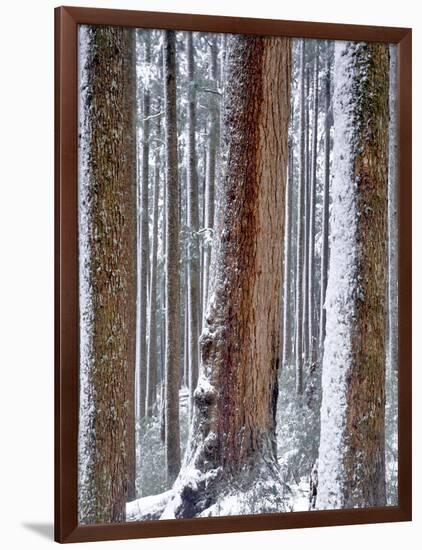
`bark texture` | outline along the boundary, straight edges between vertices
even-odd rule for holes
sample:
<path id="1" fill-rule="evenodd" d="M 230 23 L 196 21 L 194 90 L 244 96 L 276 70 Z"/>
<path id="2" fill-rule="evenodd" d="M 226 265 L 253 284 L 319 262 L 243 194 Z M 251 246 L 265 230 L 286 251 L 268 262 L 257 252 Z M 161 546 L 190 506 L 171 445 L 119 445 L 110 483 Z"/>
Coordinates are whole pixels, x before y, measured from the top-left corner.
<path id="1" fill-rule="evenodd" d="M 165 432 L 167 475 L 169 483 L 173 482 L 180 470 L 180 427 L 179 423 L 180 335 L 179 311 L 180 303 L 179 246 L 179 202 L 176 106 L 176 68 L 175 45 L 175 31 L 165 31 L 164 38 L 165 123 L 166 165 L 166 258 L 165 262 L 166 278 L 166 291 L 165 295 L 166 313 L 166 340 L 165 359 L 166 363 L 165 382 Z"/>
<path id="2" fill-rule="evenodd" d="M 333 173 L 332 242 L 327 297 L 327 328 L 324 346 L 323 375 L 323 397 L 321 411 L 321 436 L 319 458 L 319 485 L 317 505 L 321 508 L 346 508 L 380 506 L 386 505 L 384 444 L 387 275 L 387 199 L 389 106 L 388 102 L 389 80 L 389 45 L 356 43 L 339 44 L 336 47 L 335 65 L 337 86 L 334 93 L 334 127 L 340 139 L 334 143 L 333 160 Z"/>
<path id="3" fill-rule="evenodd" d="M 355 114 L 359 130 L 357 136 L 354 174 L 357 185 L 357 209 L 358 213 L 357 236 L 357 295 L 354 326 L 352 332 L 352 344 L 353 363 L 348 384 L 347 401 L 345 470 L 346 474 L 345 503 L 346 507 L 365 506 L 385 506 L 385 461 L 384 440 L 386 328 L 387 250 L 388 141 L 389 115 L 389 50 L 387 45 L 366 45 L 357 49 L 355 57 L 357 80 L 361 69 L 366 70 L 367 78 L 362 82 L 354 82 L 359 94 Z"/>
<path id="4" fill-rule="evenodd" d="M 260 481 L 271 476 L 273 484 L 265 490 L 277 500 L 282 492 L 277 472 L 275 418 L 278 388 L 277 381 L 284 225 L 284 200 L 288 155 L 287 136 L 289 112 L 290 74 L 290 44 L 288 39 L 233 36 L 229 38 L 227 61 L 227 84 L 224 112 L 224 122 L 227 146 L 227 167 L 221 187 L 215 257 L 212 264 L 210 297 L 201 342 L 201 376 L 195 395 L 194 419 L 184 468 L 175 486 L 176 497 L 163 517 L 191 517 L 201 514 L 213 514 L 211 507 L 234 486 L 246 492 L 251 486 L 246 480 L 248 473 L 254 472 L 255 491 Z M 271 509 L 271 497 L 262 504 L 255 503 L 263 511 Z M 243 504 L 249 511 L 253 504 L 249 501 Z"/>
<path id="5" fill-rule="evenodd" d="M 80 113 L 79 175 L 80 196 L 80 272 L 81 378 L 79 444 L 79 505 L 78 516 L 81 523 L 108 523 L 125 521 L 125 502 L 134 497 L 135 448 L 134 443 L 134 405 L 136 270 L 136 171 L 135 108 L 134 37 L 132 31 L 116 27 L 81 27 L 80 73 L 81 92 Z"/>

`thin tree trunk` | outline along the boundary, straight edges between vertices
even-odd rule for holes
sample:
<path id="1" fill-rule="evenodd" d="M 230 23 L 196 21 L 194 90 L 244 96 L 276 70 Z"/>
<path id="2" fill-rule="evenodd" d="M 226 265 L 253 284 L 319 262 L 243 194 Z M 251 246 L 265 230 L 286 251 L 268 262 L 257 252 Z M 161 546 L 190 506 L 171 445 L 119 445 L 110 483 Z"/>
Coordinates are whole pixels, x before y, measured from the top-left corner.
<path id="1" fill-rule="evenodd" d="M 300 88 L 299 139 L 299 180 L 297 214 L 297 239 L 296 252 L 297 256 L 296 265 L 296 333 L 295 346 L 296 368 L 296 391 L 298 395 L 303 392 L 303 318 L 303 287 L 304 249 L 304 225 L 305 205 L 306 179 L 305 146 L 305 134 L 306 130 L 305 119 L 305 42 L 302 38 L 301 42 L 300 63 Z"/>
<path id="2" fill-rule="evenodd" d="M 208 233 L 204 249 L 203 305 L 203 312 L 205 316 L 208 298 L 209 271 L 211 256 L 211 245 L 212 233 L 214 229 L 215 191 L 215 182 L 218 169 L 217 167 L 218 149 L 220 138 L 220 124 L 219 97 L 215 94 L 210 94 L 209 136 L 207 152 L 207 162 L 205 204 L 204 226 Z M 214 35 L 211 43 L 210 54 L 211 78 L 214 83 L 214 88 L 216 92 L 218 88 L 218 57 L 217 36 Z"/>
<path id="3" fill-rule="evenodd" d="M 282 367 L 287 366 L 291 360 L 292 335 L 291 332 L 291 312 L 292 308 L 291 299 L 291 286 L 292 270 L 291 266 L 292 254 L 291 246 L 292 238 L 292 209 L 293 205 L 292 198 L 293 175 L 292 148 L 289 143 L 289 152 L 288 175 L 286 188 L 285 209 L 285 233 L 284 256 L 284 285 L 283 308 L 283 319 L 282 323 L 283 329 L 283 335 L 282 342 L 283 346 L 282 361 Z"/>
<path id="4" fill-rule="evenodd" d="M 322 219 L 321 265 L 320 306 L 319 340 L 320 356 L 322 361 L 325 334 L 326 316 L 326 310 L 325 305 L 327 282 L 329 250 L 329 207 L 330 185 L 330 151 L 331 143 L 330 134 L 332 122 L 332 116 L 330 111 L 331 99 L 331 85 L 329 53 L 327 53 L 325 81 L 325 112 L 324 161 L 324 177 L 323 196 Z"/>
<path id="5" fill-rule="evenodd" d="M 146 410 L 147 384 L 147 318 L 148 296 L 149 246 L 149 158 L 150 118 L 150 93 L 148 87 L 143 90 L 142 111 L 143 122 L 142 145 L 141 200 L 140 210 L 141 224 L 141 247 L 139 288 L 139 326 L 140 332 L 138 336 L 139 340 L 139 388 L 140 386 L 138 418 L 142 419 L 145 415 Z M 149 64 L 151 60 L 150 31 L 142 31 L 142 35 L 144 44 L 144 63 Z"/>
<path id="6" fill-rule="evenodd" d="M 189 413 L 190 417 L 193 410 L 193 395 L 198 379 L 198 364 L 199 360 L 198 353 L 199 323 L 199 257 L 198 234 L 199 227 L 197 162 L 195 133 L 196 127 L 196 101 L 194 65 L 193 32 L 188 32 L 186 36 L 187 65 L 189 88 L 188 115 L 188 172 L 187 176 L 188 190 L 188 217 L 189 239 L 188 268 L 188 294 L 189 316 Z"/>
<path id="7" fill-rule="evenodd" d="M 313 112 L 312 135 L 312 160 L 310 186 L 310 204 L 309 213 L 310 217 L 309 224 L 309 235 L 308 239 L 309 243 L 308 250 L 309 257 L 308 262 L 308 316 L 309 320 L 308 335 L 310 362 L 313 367 L 316 363 L 316 348 L 315 333 L 316 317 L 315 319 L 316 304 L 314 288 L 315 272 L 315 225 L 317 170 L 317 155 L 318 133 L 318 84 L 319 62 L 319 46 L 317 40 L 313 73 L 314 78 L 313 87 Z"/>
<path id="8" fill-rule="evenodd" d="M 161 298 L 162 304 L 162 361 L 161 366 L 162 374 L 161 413 L 160 428 L 161 440 L 165 445 L 166 429 L 165 419 L 166 417 L 166 395 L 167 395 L 165 387 L 166 383 L 166 347 L 167 343 L 166 326 L 166 295 L 167 291 L 166 284 L 167 247 L 167 184 L 165 183 L 163 187 L 163 201 L 162 238 L 162 244 L 164 263 L 164 272 L 162 278 Z M 167 165 L 166 167 L 166 175 L 167 173 Z"/>
<path id="9" fill-rule="evenodd" d="M 396 46 L 390 47 L 390 122 L 389 145 L 389 188 L 388 201 L 389 205 L 388 218 L 388 234 L 389 274 L 389 351 L 388 362 L 392 376 L 394 371 L 398 369 L 398 266 L 397 243 L 397 130 L 397 73 Z"/>
<path id="10" fill-rule="evenodd" d="M 136 110 L 133 31 L 120 27 L 91 27 L 81 26 L 80 31 L 80 75 L 81 79 L 80 106 L 79 180 L 80 326 L 81 351 L 80 362 L 80 400 L 78 514 L 80 524 L 124 522 L 126 501 L 134 496 L 134 433 L 134 406 L 136 305 L 136 128 L 134 114 Z"/>
<path id="11" fill-rule="evenodd" d="M 164 34 L 164 64 L 165 98 L 166 185 L 166 306 L 166 337 L 165 408 L 165 430 L 167 477 L 169 485 L 173 482 L 180 469 L 180 438 L 179 415 L 179 388 L 180 380 L 179 363 L 180 359 L 179 310 L 180 288 L 179 261 L 179 188 L 178 184 L 176 102 L 176 78 L 175 31 L 168 30 Z"/>
<path id="12" fill-rule="evenodd" d="M 311 214 L 310 209 L 310 177 L 311 171 L 310 148 L 310 69 L 306 68 L 305 123 L 305 181 L 304 204 L 304 240 L 303 253 L 304 257 L 303 264 L 303 278 L 302 282 L 303 288 L 303 353 L 304 357 L 303 361 L 305 366 L 308 367 L 310 362 L 310 358 L 309 354 L 310 350 L 308 337 L 310 321 L 309 316 L 309 236 L 310 218 Z"/>
<path id="13" fill-rule="evenodd" d="M 147 391 L 147 416 L 151 418 L 156 402 L 157 378 L 157 260 L 158 238 L 158 205 L 160 174 L 160 149 L 156 146 L 155 153 L 154 194 L 153 199 L 153 214 L 152 237 L 151 271 L 150 282 L 150 302 L 148 338 L 148 368 Z M 160 124 L 158 121 L 157 128 L 157 135 L 160 135 Z"/>

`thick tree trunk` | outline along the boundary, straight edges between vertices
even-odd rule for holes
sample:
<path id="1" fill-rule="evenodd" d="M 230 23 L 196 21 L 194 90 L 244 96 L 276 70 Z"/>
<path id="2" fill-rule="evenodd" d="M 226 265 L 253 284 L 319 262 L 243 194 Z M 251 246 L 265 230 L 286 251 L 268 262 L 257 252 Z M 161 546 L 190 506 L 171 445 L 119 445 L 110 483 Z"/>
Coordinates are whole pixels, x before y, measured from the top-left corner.
<path id="1" fill-rule="evenodd" d="M 287 138 L 290 80 L 290 44 L 288 39 L 231 36 L 229 40 L 224 118 L 228 148 L 226 172 L 221 190 L 222 203 L 218 204 L 220 224 L 215 244 L 217 249 L 212 265 L 211 294 L 201 341 L 201 378 L 195 393 L 195 411 L 189 446 L 182 471 L 174 487 L 174 497 L 162 517 L 189 517 L 219 513 L 221 503 L 226 513 L 247 513 L 242 510 L 225 509 L 223 499 L 232 491 L 249 493 L 250 498 L 239 499 L 246 511 L 256 506 L 261 512 L 280 509 L 282 487 L 277 467 L 276 450 L 275 415 L 278 390 L 277 379 L 284 223 L 284 196 L 288 155 Z M 249 475 L 254 478 L 254 489 L 263 499 L 253 500 Z"/>
<path id="2" fill-rule="evenodd" d="M 296 275 L 296 330 L 295 347 L 296 369 L 296 391 L 299 395 L 303 392 L 303 323 L 303 281 L 304 259 L 304 236 L 305 226 L 304 222 L 305 210 L 306 177 L 305 146 L 305 134 L 306 130 L 305 119 L 305 42 L 302 38 L 301 42 L 300 65 L 300 89 L 299 93 L 300 101 L 299 126 L 299 178 L 298 195 L 297 214 Z"/>
<path id="3" fill-rule="evenodd" d="M 330 153 L 331 141 L 330 134 L 332 123 L 332 116 L 330 108 L 331 104 L 331 83 L 329 53 L 327 52 L 325 83 L 325 99 L 324 152 L 324 178 L 323 195 L 322 218 L 322 233 L 321 256 L 320 310 L 319 327 L 319 354 L 322 361 L 325 334 L 326 316 L 325 300 L 326 295 L 328 268 L 329 246 L 329 208 L 330 186 Z"/>
<path id="4" fill-rule="evenodd" d="M 143 91 L 142 108 L 143 125 L 142 140 L 142 158 L 140 216 L 141 220 L 140 227 L 140 254 L 139 295 L 139 332 L 138 336 L 139 342 L 139 405 L 138 418 L 141 419 L 145 416 L 146 409 L 147 389 L 147 324 L 149 253 L 149 154 L 150 124 L 150 92 L 147 86 Z M 151 60 L 150 31 L 142 31 L 142 35 L 144 39 L 144 63 L 149 64 Z"/>
<path id="5" fill-rule="evenodd" d="M 169 483 L 173 482 L 180 469 L 180 438 L 179 415 L 179 382 L 180 340 L 179 305 L 180 301 L 179 248 L 179 199 L 177 146 L 176 77 L 175 31 L 165 31 L 164 42 L 165 116 L 166 168 L 166 294 L 165 298 L 166 310 L 166 348 L 165 357 L 166 361 L 165 384 L 165 430 L 167 477 Z"/>
<path id="6" fill-rule="evenodd" d="M 197 162 L 195 133 L 196 127 L 196 101 L 194 65 L 193 32 L 188 32 L 186 36 L 187 65 L 189 88 L 188 115 L 188 171 L 187 175 L 188 193 L 188 199 L 187 203 L 188 209 L 189 246 L 188 259 L 188 294 L 189 316 L 189 413 L 191 417 L 193 409 L 193 396 L 198 380 L 198 365 L 199 361 L 198 352 L 200 295 L 199 290 L 199 251 L 198 234 L 199 226 Z"/>
<path id="7" fill-rule="evenodd" d="M 382 506 L 386 505 L 384 448 L 386 303 L 387 243 L 388 136 L 389 118 L 388 100 L 389 80 L 389 52 L 387 44 L 337 43 L 336 48 L 336 74 L 338 78 L 334 94 L 334 125 L 338 138 L 334 142 L 333 162 L 334 166 L 332 224 L 333 231 L 327 297 L 327 323 L 323 367 L 323 399 L 321 411 L 321 438 L 319 454 L 319 484 L 317 504 L 319 508 L 344 508 Z"/>
<path id="8" fill-rule="evenodd" d="M 79 152 L 80 332 L 81 351 L 80 390 L 78 517 L 81 523 L 110 523 L 125 521 L 125 501 L 134 498 L 135 435 L 134 376 L 135 371 L 136 293 L 136 137 L 134 113 L 136 112 L 134 58 L 135 54 L 133 31 L 117 27 L 84 27 L 80 28 L 80 133 Z"/>

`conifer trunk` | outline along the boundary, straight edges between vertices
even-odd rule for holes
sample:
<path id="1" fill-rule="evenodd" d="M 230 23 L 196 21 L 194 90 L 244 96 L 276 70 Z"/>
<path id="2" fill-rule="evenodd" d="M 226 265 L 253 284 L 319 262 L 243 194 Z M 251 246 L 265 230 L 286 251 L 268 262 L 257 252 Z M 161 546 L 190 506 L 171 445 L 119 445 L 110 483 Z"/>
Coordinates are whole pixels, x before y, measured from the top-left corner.
<path id="1" fill-rule="evenodd" d="M 166 363 L 165 380 L 165 431 L 167 478 L 171 485 L 180 470 L 180 429 L 179 425 L 180 345 L 180 324 L 179 307 L 180 303 L 179 246 L 179 202 L 177 134 L 176 111 L 176 78 L 175 31 L 165 31 L 164 42 L 165 117 L 166 169 L 166 294 L 165 298 L 166 310 L 166 342 L 165 359 Z"/>
<path id="2" fill-rule="evenodd" d="M 80 314 L 80 340 L 81 344 L 79 454 L 78 519 L 83 524 L 120 522 L 125 520 L 125 503 L 134 497 L 135 453 L 135 407 L 134 403 L 136 306 L 136 195 L 135 62 L 134 36 L 131 30 L 118 27 L 84 27 L 80 28 L 80 76 L 81 80 L 79 164 Z"/>
<path id="3" fill-rule="evenodd" d="M 231 489 L 250 490 L 250 474 L 254 478 L 263 496 L 262 503 L 245 502 L 246 507 L 260 506 L 262 511 L 279 510 L 282 489 L 277 467 L 275 417 L 278 390 L 277 375 L 279 352 L 279 321 L 282 286 L 282 256 L 284 229 L 284 201 L 288 156 L 287 135 L 289 112 L 290 74 L 290 43 L 288 39 L 241 36 L 230 36 L 227 60 L 227 85 L 224 112 L 227 152 L 227 167 L 221 187 L 215 255 L 212 266 L 211 293 L 201 340 L 201 377 L 195 395 L 195 409 L 190 441 L 184 467 L 175 486 L 175 497 L 162 517 L 193 517 L 216 503 Z M 264 482 L 272 479 L 271 490 Z M 273 497 L 267 498 L 269 489 Z"/>

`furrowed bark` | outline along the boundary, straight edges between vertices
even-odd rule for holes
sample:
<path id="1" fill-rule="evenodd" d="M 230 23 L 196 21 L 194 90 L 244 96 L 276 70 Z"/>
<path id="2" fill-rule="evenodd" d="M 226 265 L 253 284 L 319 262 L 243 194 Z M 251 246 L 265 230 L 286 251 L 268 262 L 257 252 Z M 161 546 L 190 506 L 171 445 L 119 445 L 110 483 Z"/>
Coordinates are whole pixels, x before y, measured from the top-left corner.
<path id="1" fill-rule="evenodd" d="M 134 48 L 133 31 L 116 27 L 82 27 L 80 29 L 80 140 L 79 144 L 80 332 L 81 341 L 78 512 L 79 522 L 85 524 L 125 521 L 125 502 L 134 496 L 134 391 L 136 312 L 136 161 L 135 99 Z"/>
<path id="2" fill-rule="evenodd" d="M 183 469 L 174 487 L 175 497 L 162 517 L 191 517 L 201 514 L 213 514 L 211 507 L 231 489 L 251 490 L 248 475 L 255 475 L 263 495 L 267 496 L 261 511 L 279 508 L 282 489 L 277 467 L 275 423 L 275 414 L 278 390 L 277 375 L 279 352 L 279 321 L 282 286 L 282 254 L 284 230 L 284 199 L 288 156 L 287 137 L 290 83 L 290 43 L 288 39 L 230 36 L 227 63 L 227 84 L 224 113 L 227 153 L 227 166 L 221 188 L 215 258 L 213 262 L 211 292 L 201 343 L 201 377 L 195 395 L 195 409 L 190 441 Z M 270 497 L 264 481 L 269 479 L 273 482 Z M 249 499 L 245 506 L 253 506 Z"/>

